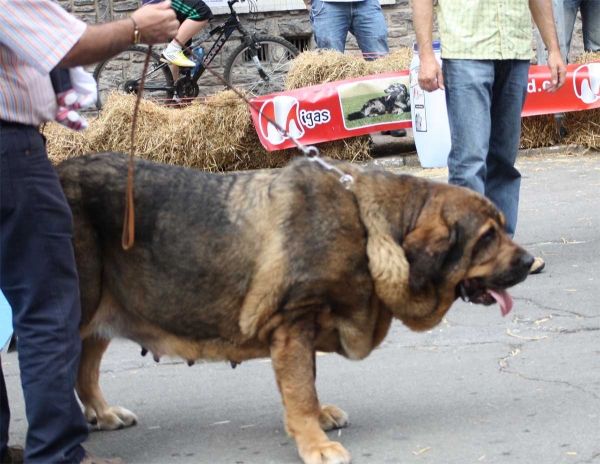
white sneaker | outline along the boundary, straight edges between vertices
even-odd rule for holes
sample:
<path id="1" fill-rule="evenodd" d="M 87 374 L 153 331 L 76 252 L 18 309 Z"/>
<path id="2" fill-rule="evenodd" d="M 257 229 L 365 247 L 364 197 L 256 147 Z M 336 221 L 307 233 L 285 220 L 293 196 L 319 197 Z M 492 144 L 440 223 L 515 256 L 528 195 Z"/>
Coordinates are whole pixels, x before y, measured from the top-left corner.
<path id="1" fill-rule="evenodd" d="M 179 50 L 175 52 L 169 52 L 168 53 L 166 49 L 162 52 L 160 61 L 171 64 L 181 67 L 195 67 L 196 63 L 185 56 L 182 50 Z"/>

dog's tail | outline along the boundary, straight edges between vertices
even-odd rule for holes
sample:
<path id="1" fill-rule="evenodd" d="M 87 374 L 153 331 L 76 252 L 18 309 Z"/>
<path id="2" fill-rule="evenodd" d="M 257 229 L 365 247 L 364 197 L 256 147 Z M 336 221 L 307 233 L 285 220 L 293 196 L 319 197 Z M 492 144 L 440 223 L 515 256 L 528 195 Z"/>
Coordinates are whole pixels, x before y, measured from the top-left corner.
<path id="1" fill-rule="evenodd" d="M 355 112 L 348 114 L 347 118 L 350 122 L 351 121 L 359 119 L 363 118 L 366 116 L 360 111 L 356 112 Z"/>

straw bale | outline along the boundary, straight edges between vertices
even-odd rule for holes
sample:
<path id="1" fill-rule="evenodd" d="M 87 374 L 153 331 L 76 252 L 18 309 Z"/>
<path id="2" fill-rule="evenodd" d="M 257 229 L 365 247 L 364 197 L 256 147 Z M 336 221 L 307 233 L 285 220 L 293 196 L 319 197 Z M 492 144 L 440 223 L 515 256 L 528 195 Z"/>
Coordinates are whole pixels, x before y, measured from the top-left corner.
<path id="1" fill-rule="evenodd" d="M 570 145 L 575 145 L 595 149 L 600 149 L 600 109 L 595 109 L 591 110 L 566 113 L 563 121 L 567 134 L 566 140 L 564 142 Z"/>
<path id="2" fill-rule="evenodd" d="M 600 52 L 584 52 L 576 58 L 575 63 L 578 64 L 582 64 L 591 62 L 596 61 L 600 61 Z"/>
<path id="3" fill-rule="evenodd" d="M 320 50 L 303 52 L 293 60 L 286 78 L 286 89 L 290 90 L 335 81 L 368 75 L 368 62 L 362 59 L 354 58 L 337 51 L 331 50 Z"/>
<path id="4" fill-rule="evenodd" d="M 520 146 L 521 149 L 528 149 L 546 147 L 556 145 L 559 141 L 557 125 L 554 114 L 544 115 L 522 118 Z"/>
<path id="5" fill-rule="evenodd" d="M 408 70 L 414 53 L 412 48 L 406 47 L 405 48 L 401 48 L 396 51 L 391 53 L 387 56 L 368 62 L 369 74 L 374 74 L 390 72 L 401 70 Z"/>
<path id="6" fill-rule="evenodd" d="M 350 56 L 334 50 L 317 50 L 304 52 L 294 59 L 286 78 L 286 88 L 289 90 L 341 80 L 401 70 L 408 70 L 414 52 L 409 48 L 403 48 L 386 56 L 373 61 L 366 61 L 362 58 Z"/>
<path id="7" fill-rule="evenodd" d="M 135 144 L 135 154 L 146 159 L 210 171 L 236 170 L 251 154 L 249 150 L 263 149 L 254 130 L 248 108 L 233 91 L 217 93 L 204 104 L 194 104 L 178 109 L 161 106 L 146 100 L 140 102 L 136 125 Z M 44 133 L 49 139 L 49 157 L 56 163 L 68 157 L 90 152 L 114 151 L 128 153 L 130 149 L 131 131 L 136 98 L 132 96 L 113 93 L 108 98 L 104 108 L 86 131 L 74 132 L 53 123 L 46 126 Z"/>
<path id="8" fill-rule="evenodd" d="M 576 145 L 596 149 L 600 149 L 600 108 L 591 110 L 568 112 L 564 114 L 563 125 L 567 133 L 566 139 L 559 139 L 557 123 L 554 115 L 545 115 L 522 118 L 522 129 L 520 147 L 525 149 L 546 147 L 561 143 L 569 145 Z M 580 55 L 576 60 L 576 64 L 582 64 L 594 61 L 600 61 L 600 52 L 593 53 L 587 52 Z"/>
<path id="9" fill-rule="evenodd" d="M 249 110 L 244 102 L 232 91 L 223 91 L 207 99 L 182 108 L 173 108 L 159 105 L 147 100 L 141 100 L 137 117 L 135 139 L 135 154 L 140 157 L 156 161 L 209 171 L 229 171 L 280 167 L 301 153 L 296 149 L 292 149 L 269 152 L 262 147 L 253 125 Z M 115 93 L 108 96 L 104 107 L 97 118 L 91 119 L 89 128 L 81 132 L 72 131 L 55 123 L 46 124 L 43 131 L 49 141 L 48 148 L 49 157 L 55 164 L 67 158 L 91 152 L 115 151 L 129 154 L 131 141 L 131 130 L 136 97 Z M 291 89 L 351 78 L 398 70 L 407 69 L 413 53 L 410 49 L 403 49 L 371 62 L 334 51 L 305 52 L 295 59 L 286 81 L 286 88 Z M 370 158 L 371 138 L 367 135 L 319 144 L 318 149 L 323 156 L 352 161 L 362 161 Z"/>

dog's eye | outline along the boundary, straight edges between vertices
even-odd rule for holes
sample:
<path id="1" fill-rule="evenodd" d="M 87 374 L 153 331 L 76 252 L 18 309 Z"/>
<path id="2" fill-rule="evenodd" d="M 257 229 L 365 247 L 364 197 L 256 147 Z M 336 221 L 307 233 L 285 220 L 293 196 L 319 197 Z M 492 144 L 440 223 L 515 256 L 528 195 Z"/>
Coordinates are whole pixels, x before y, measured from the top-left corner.
<path id="1" fill-rule="evenodd" d="M 490 228 L 480 239 L 480 241 L 487 244 L 491 243 L 496 237 L 496 229 L 492 228 Z"/>
<path id="2" fill-rule="evenodd" d="M 476 245 L 474 250 L 474 254 L 481 252 L 489 247 L 493 243 L 496 238 L 497 233 L 495 228 L 490 228 L 481 236 Z"/>

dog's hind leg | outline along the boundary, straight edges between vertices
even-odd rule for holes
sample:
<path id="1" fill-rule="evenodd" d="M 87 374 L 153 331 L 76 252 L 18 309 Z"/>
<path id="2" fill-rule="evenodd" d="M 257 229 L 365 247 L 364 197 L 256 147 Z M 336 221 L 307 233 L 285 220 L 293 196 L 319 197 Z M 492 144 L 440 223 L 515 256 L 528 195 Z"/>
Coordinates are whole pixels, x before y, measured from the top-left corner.
<path id="1" fill-rule="evenodd" d="M 77 393 L 85 408 L 84 414 L 88 422 L 98 430 L 114 430 L 134 425 L 138 422 L 136 415 L 127 409 L 120 407 L 109 407 L 104 398 L 99 385 L 100 366 L 103 355 L 111 341 L 92 334 L 82 340 L 82 351 L 77 380 Z"/>
<path id="2" fill-rule="evenodd" d="M 271 356 L 279 389 L 281 393 L 285 412 L 285 419 L 286 429 L 289 435 L 295 438 L 299 453 L 305 464 L 350 464 L 350 456 L 340 443 L 330 441 L 322 428 L 321 418 L 323 410 L 318 401 L 315 384 L 314 344 L 315 330 L 314 323 L 308 318 L 289 325 L 284 323 L 274 330 L 271 339 Z M 326 420 L 326 426 L 331 424 Z"/>

